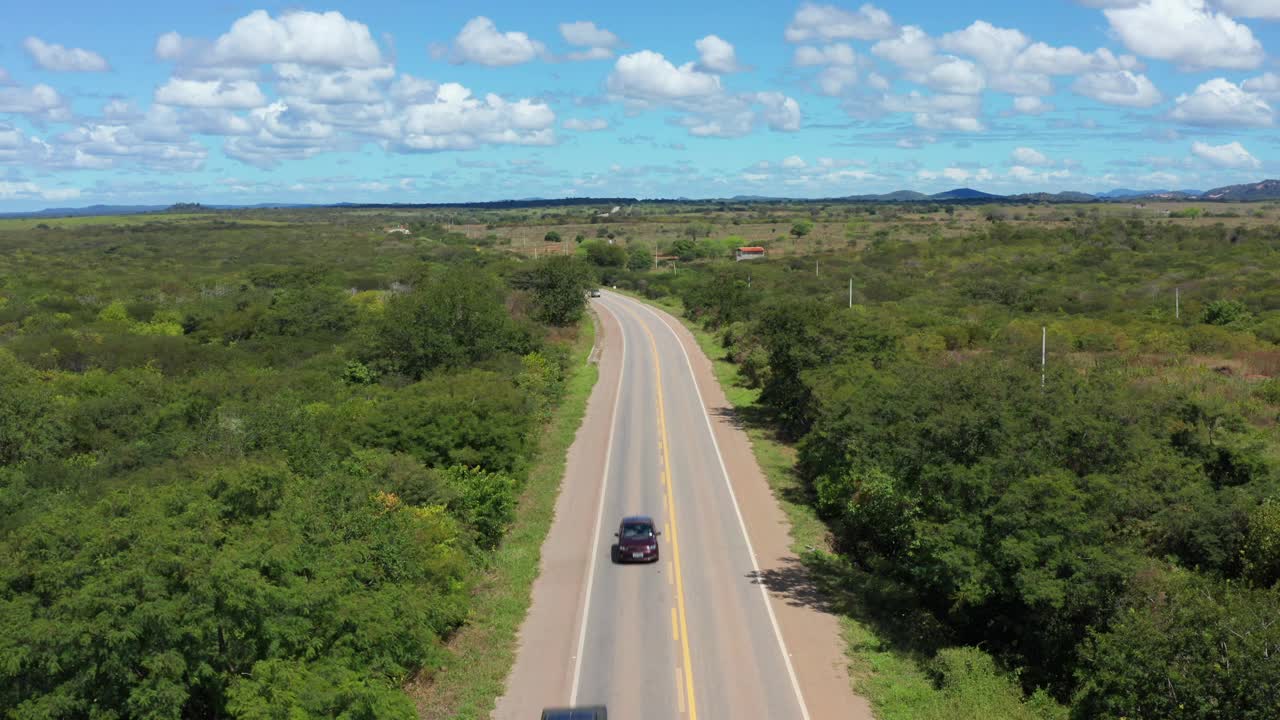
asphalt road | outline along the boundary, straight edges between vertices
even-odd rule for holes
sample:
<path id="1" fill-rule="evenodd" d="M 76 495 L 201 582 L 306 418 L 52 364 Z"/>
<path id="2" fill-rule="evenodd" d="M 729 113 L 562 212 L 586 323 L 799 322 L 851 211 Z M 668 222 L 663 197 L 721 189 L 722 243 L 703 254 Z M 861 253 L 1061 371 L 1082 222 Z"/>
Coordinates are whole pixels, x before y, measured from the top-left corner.
<path id="1" fill-rule="evenodd" d="M 593 303 L 602 321 L 601 376 L 568 461 L 555 521 L 543 550 L 542 565 L 513 671 L 495 712 L 496 718 L 535 718 L 545 706 L 606 704 L 612 720 L 659 718 L 776 720 L 865 716 L 842 698 L 851 698 L 833 619 L 813 623 L 814 609 L 767 595 L 749 536 L 747 518 L 762 518 L 757 506 L 768 505 L 773 514 L 766 517 L 770 561 L 785 551 L 785 527 L 744 441 L 730 448 L 736 457 L 726 464 L 722 424 L 703 400 L 711 381 L 704 357 L 692 358 L 672 323 L 637 301 L 607 292 Z M 629 515 L 651 515 L 661 530 L 659 563 L 614 565 L 610 551 L 620 518 Z M 816 672 L 812 663 L 799 679 L 777 613 L 795 614 L 799 641 L 824 645 Z M 763 490 L 734 486 L 744 454 Z M 821 695 L 815 713 L 802 688 Z"/>

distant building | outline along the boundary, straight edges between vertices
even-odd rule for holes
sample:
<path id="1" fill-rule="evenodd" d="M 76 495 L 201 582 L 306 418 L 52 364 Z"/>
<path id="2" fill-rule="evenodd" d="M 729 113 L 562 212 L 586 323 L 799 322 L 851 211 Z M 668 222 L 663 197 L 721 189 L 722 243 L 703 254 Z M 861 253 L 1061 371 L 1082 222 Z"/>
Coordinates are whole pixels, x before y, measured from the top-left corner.
<path id="1" fill-rule="evenodd" d="M 760 259 L 765 257 L 765 248 L 757 246 L 750 247 L 740 247 L 736 249 L 735 256 L 736 261 Z"/>
<path id="2" fill-rule="evenodd" d="M 409 229 L 403 226 L 397 226 L 395 227 L 387 228 L 385 232 L 389 234 L 392 233 L 396 233 L 408 235 L 411 234 Z"/>

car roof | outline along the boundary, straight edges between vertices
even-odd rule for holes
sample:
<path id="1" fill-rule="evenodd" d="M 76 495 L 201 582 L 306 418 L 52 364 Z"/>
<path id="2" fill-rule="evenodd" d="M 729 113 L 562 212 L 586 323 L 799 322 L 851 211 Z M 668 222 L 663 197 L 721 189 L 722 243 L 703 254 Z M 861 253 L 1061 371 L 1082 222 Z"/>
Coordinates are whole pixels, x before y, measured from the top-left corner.
<path id="1" fill-rule="evenodd" d="M 552 708 L 544 709 L 542 715 L 543 720 L 602 720 L 608 716 L 605 706 L 589 706 L 587 707 L 563 708 Z"/>
<path id="2" fill-rule="evenodd" d="M 629 516 L 623 518 L 621 522 L 625 525 L 644 524 L 653 525 L 654 523 L 651 517 L 647 516 Z"/>

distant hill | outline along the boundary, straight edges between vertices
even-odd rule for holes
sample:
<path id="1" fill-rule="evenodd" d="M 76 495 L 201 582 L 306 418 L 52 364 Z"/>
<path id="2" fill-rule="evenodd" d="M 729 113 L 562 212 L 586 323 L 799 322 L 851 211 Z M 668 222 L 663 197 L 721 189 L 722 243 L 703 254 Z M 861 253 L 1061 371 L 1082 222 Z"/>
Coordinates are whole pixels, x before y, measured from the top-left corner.
<path id="1" fill-rule="evenodd" d="M 987 193 L 969 188 L 959 188 L 938 193 L 928 196 L 932 200 L 968 200 L 999 199 L 1003 196 Z"/>
<path id="2" fill-rule="evenodd" d="M 1280 199 L 1280 180 L 1269 179 L 1256 183 L 1228 186 L 1213 189 L 1203 193 L 1200 197 L 1206 200 L 1229 201 L 1252 201 L 1275 200 Z"/>
<path id="3" fill-rule="evenodd" d="M 925 200 L 929 198 L 928 195 L 914 191 L 904 190 L 900 190 L 889 193 L 881 194 L 872 194 L 849 196 L 841 199 L 847 200 L 864 201 L 907 202 Z"/>
<path id="4" fill-rule="evenodd" d="M 1023 202 L 1068 203 L 1097 202 L 1098 197 L 1086 193 L 1070 191 L 1055 193 L 1048 193 L 1044 192 L 1034 193 L 1026 193 L 1007 197 L 1008 200 Z"/>

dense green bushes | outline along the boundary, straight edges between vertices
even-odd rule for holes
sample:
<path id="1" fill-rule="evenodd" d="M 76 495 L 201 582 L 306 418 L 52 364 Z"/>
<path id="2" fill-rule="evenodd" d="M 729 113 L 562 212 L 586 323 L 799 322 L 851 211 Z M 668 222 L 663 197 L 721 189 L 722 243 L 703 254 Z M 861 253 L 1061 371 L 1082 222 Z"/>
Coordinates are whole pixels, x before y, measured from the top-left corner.
<path id="1" fill-rule="evenodd" d="M 332 230 L 307 235 L 285 225 L 266 230 L 204 226 L 186 230 L 204 242 L 162 241 L 143 231 L 135 252 L 118 249 L 119 231 L 89 227 L 72 243 L 0 232 L 0 587 L 0 715 L 19 717 L 415 717 L 415 709 L 401 688 L 411 674 L 439 666 L 448 637 L 467 619 L 471 590 L 513 519 L 539 429 L 561 397 L 572 331 L 543 324 L 570 324 L 581 316 L 589 273 L 572 257 L 523 266 L 459 251 L 444 262 L 422 265 L 416 257 L 435 254 L 438 246 L 406 247 L 398 258 L 359 248 L 369 239 Z M 170 258 L 182 276 L 155 277 L 154 258 Z M 535 289 L 520 282 L 529 273 L 539 279 Z"/>
<path id="2" fill-rule="evenodd" d="M 750 269 L 715 264 L 634 278 L 634 288 L 652 297 L 678 296 L 689 316 L 716 330 L 745 383 L 761 389 L 759 404 L 782 437 L 798 441 L 797 475 L 851 571 L 874 579 L 877 590 L 859 601 L 911 651 L 933 656 L 944 698 L 957 677 L 993 689 L 1013 671 L 1025 692 L 1048 691 L 1023 707 L 1056 717 L 1050 694 L 1080 718 L 1271 717 L 1279 711 L 1269 689 L 1280 685 L 1275 624 L 1280 576 L 1276 561 L 1280 494 L 1280 396 L 1259 373 L 1275 373 L 1267 294 L 1275 279 L 1263 271 L 1280 235 L 1275 228 L 1236 230 L 1230 240 L 1216 229 L 1084 221 L 1056 230 L 994 224 L 986 233 L 914 244 L 876 238 L 860 256 L 824 256 L 825 282 L 802 262 L 753 264 Z M 1041 380 L 1041 328 L 1047 328 L 1049 367 Z M 1182 286 L 1180 318 L 1173 315 L 1172 288 Z M 846 308 L 848 277 L 854 278 L 854 308 Z"/>

